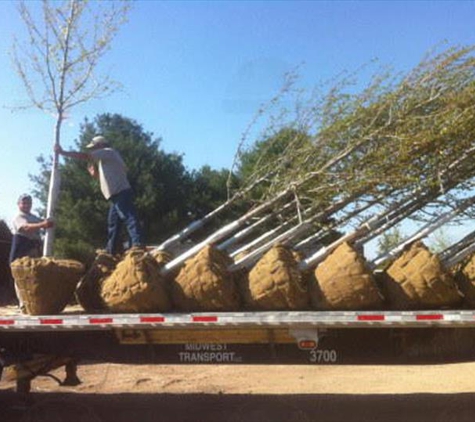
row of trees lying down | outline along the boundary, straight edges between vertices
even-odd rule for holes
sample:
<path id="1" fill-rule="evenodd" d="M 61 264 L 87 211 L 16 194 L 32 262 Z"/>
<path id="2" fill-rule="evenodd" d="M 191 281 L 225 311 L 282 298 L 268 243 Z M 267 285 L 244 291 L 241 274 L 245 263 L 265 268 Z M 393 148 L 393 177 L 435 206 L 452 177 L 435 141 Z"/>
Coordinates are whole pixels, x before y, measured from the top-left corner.
<path id="1" fill-rule="evenodd" d="M 474 201 L 472 187 L 475 167 L 473 163 L 475 119 L 474 98 L 475 88 L 473 47 L 454 47 L 427 56 L 419 65 L 406 74 L 396 75 L 388 71 L 376 73 L 366 89 L 358 91 L 352 83 L 352 77 L 338 79 L 327 89 L 315 90 L 309 98 L 296 97 L 294 110 L 280 110 L 270 116 L 262 137 L 251 148 L 241 154 L 240 185 L 224 204 L 199 221 L 162 243 L 159 248 L 168 249 L 185 240 L 195 228 L 202 228 L 245 198 L 254 205 L 236 219 L 231 218 L 217 230 L 209 229 L 199 242 L 164 267 L 163 272 L 172 271 L 205 245 L 211 243 L 230 254 L 236 260 L 231 269 L 249 268 L 275 243 L 284 243 L 302 252 L 306 258 L 299 264 L 302 270 L 316 265 L 344 240 L 360 247 L 408 218 L 422 221 L 425 225 L 402 242 L 399 251 L 406 243 L 422 238 L 447 223 L 469 217 Z M 375 261 L 376 266 L 391 256 L 380 256 Z M 290 88 L 284 94 L 294 93 Z"/>
<path id="2" fill-rule="evenodd" d="M 421 238 L 445 223 L 469 216 L 473 201 L 471 194 L 474 173 L 475 91 L 473 47 L 455 47 L 431 54 L 407 74 L 378 71 L 364 89 L 358 90 L 352 74 L 316 88 L 309 96 L 288 84 L 268 106 L 259 110 L 260 118 L 268 118 L 259 125 L 264 128 L 247 149 L 242 141 L 237 153 L 237 166 L 230 174 L 205 168 L 191 173 L 185 169 L 179 155 L 166 153 L 159 149 L 159 142 L 132 120 L 119 116 L 102 115 L 82 126 L 78 146 L 84 145 L 93 133 L 99 132 L 111 137 L 126 159 L 138 197 L 138 207 L 151 243 L 161 243 L 159 248 L 174 251 L 177 257 L 162 270 L 171 271 L 207 244 L 213 244 L 233 256 L 235 269 L 252 266 L 263 253 L 276 243 L 285 243 L 303 253 L 302 269 L 316 265 L 344 239 L 362 247 L 409 217 L 427 223 L 415 236 Z M 80 258 L 91 257 L 93 249 L 103 245 L 105 204 L 80 163 L 67 161 L 62 170 L 63 184 L 59 207 L 56 254 Z M 35 179 L 39 195 L 44 199 L 46 169 Z M 295 105 L 292 109 L 279 107 L 279 103 Z M 388 257 L 378 257 L 377 262 Z"/>

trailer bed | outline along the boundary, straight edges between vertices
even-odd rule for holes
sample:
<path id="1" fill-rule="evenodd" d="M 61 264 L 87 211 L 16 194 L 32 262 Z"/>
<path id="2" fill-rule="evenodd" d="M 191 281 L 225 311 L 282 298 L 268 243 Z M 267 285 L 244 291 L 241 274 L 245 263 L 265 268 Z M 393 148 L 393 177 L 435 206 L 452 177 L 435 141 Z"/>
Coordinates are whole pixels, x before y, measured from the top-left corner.
<path id="1" fill-rule="evenodd" d="M 78 306 L 71 306 L 59 315 L 22 315 L 16 307 L 0 307 L 0 345 L 13 356 L 44 354 L 119 363 L 282 363 L 325 364 L 452 362 L 475 360 L 475 310 L 378 311 L 335 311 L 329 312 L 307 311 L 168 313 L 158 314 L 87 314 Z"/>
<path id="2" fill-rule="evenodd" d="M 330 328 L 358 328 L 439 327 L 475 327 L 475 310 L 435 310 L 413 311 L 279 311 L 253 312 L 215 312 L 181 313 L 93 314 L 86 314 L 79 305 L 67 307 L 63 312 L 57 315 L 25 315 L 15 306 L 0 307 L 0 330 L 18 330 L 25 331 L 48 330 L 94 330 L 98 329 L 107 330 L 118 328 L 135 328 L 139 329 L 184 327 L 188 328 L 207 327 L 255 327 Z"/>

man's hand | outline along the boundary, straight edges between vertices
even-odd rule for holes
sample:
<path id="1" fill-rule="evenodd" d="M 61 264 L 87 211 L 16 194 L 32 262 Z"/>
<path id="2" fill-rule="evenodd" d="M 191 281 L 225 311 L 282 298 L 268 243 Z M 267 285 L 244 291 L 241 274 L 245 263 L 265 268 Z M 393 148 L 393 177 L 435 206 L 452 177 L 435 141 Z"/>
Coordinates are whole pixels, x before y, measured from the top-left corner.
<path id="1" fill-rule="evenodd" d="M 64 151 L 60 145 L 59 144 L 55 144 L 54 146 L 54 150 L 57 154 L 61 155 L 65 152 Z"/>
<path id="2" fill-rule="evenodd" d="M 46 229 L 50 228 L 54 226 L 54 222 L 53 219 L 49 218 L 41 221 L 37 223 L 28 223 L 24 224 L 20 227 L 19 228 L 19 232 L 29 233 L 33 233 L 37 232 L 41 229 Z"/>
<path id="3" fill-rule="evenodd" d="M 89 163 L 87 168 L 89 173 L 93 178 L 97 178 L 98 176 L 96 167 L 93 163 Z"/>
<path id="4" fill-rule="evenodd" d="M 47 229 L 53 227 L 54 225 L 54 223 L 52 219 L 45 219 L 43 222 L 43 228 Z"/>

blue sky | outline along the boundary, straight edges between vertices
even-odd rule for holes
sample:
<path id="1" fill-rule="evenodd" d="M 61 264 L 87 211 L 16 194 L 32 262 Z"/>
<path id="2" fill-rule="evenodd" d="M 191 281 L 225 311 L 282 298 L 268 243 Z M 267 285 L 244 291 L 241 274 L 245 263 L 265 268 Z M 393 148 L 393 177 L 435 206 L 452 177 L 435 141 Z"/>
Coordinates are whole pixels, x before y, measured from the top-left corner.
<path id="1" fill-rule="evenodd" d="M 353 70 L 373 59 L 403 71 L 414 67 L 429 49 L 443 42 L 450 44 L 475 44 L 475 2 L 471 1 L 314 1 L 205 1 L 147 1 L 134 1 L 128 22 L 121 30 L 101 66 L 125 87 L 123 91 L 105 99 L 95 100 L 73 111 L 66 123 L 62 136 L 62 146 L 68 149 L 79 135 L 79 122 L 103 112 L 118 113 L 136 120 L 148 131 L 163 139 L 162 148 L 184 154 L 184 164 L 191 169 L 207 164 L 215 168 L 229 168 L 241 136 L 261 103 L 271 98 L 281 86 L 283 74 L 301 64 L 301 85 L 310 87 L 345 70 Z M 37 155 L 51 153 L 53 138 L 53 119 L 35 109 L 19 112 L 8 109 L 26 98 L 23 88 L 11 65 L 8 54 L 15 34 L 21 41 L 25 30 L 16 11 L 15 1 L 0 1 L 0 120 L 2 124 L 0 162 L 0 217 L 10 221 L 16 213 L 16 199 L 19 194 L 31 190 L 28 174 L 38 172 Z"/>

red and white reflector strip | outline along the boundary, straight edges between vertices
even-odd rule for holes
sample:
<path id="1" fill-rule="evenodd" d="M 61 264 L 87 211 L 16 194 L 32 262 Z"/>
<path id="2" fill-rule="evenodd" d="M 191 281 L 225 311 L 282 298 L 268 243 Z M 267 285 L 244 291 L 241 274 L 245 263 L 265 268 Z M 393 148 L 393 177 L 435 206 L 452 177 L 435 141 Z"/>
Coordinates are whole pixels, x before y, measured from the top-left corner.
<path id="1" fill-rule="evenodd" d="M 449 326 L 475 326 L 475 310 L 451 310 L 449 311 L 392 311 L 384 312 L 380 311 L 372 312 L 365 311 L 297 312 L 225 312 L 214 314 L 186 313 L 152 314 L 114 314 L 106 315 L 66 314 L 47 316 L 9 315 L 0 316 L 0 330 L 46 330 L 51 329 L 74 330 L 128 328 L 141 329 L 179 326 L 183 328 L 204 325 L 218 326 L 224 328 L 251 328 L 257 326 L 271 328 L 275 327 L 302 328 L 342 327 L 346 328 L 359 327 L 395 327 L 416 326 L 423 327 L 432 325 Z"/>

